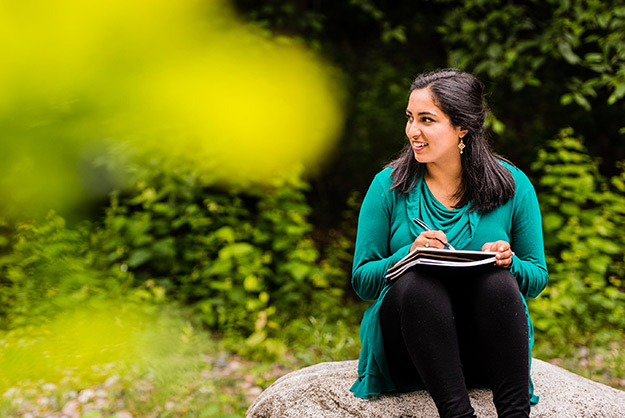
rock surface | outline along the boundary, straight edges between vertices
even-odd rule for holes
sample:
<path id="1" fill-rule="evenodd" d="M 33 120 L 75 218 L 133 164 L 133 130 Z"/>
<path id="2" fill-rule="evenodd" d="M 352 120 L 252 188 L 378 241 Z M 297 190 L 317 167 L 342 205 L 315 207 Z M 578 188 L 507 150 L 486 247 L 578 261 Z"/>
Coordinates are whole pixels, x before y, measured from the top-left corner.
<path id="1" fill-rule="evenodd" d="M 375 400 L 365 400 L 354 397 L 349 389 L 357 377 L 357 360 L 340 362 L 322 363 L 287 374 L 279 379 L 264 391 L 248 409 L 246 418 L 309 418 L 342 417 L 429 418 L 438 416 L 434 403 L 426 391 L 378 396 Z M 535 386 L 535 393 L 541 397 L 539 404 L 531 409 L 531 418 L 625 418 L 625 392 L 587 379 L 545 362 L 534 359 L 532 365 L 532 376 Z M 479 418 L 496 418 L 497 414 L 492 402 L 492 393 L 488 390 L 470 390 L 471 402 Z"/>

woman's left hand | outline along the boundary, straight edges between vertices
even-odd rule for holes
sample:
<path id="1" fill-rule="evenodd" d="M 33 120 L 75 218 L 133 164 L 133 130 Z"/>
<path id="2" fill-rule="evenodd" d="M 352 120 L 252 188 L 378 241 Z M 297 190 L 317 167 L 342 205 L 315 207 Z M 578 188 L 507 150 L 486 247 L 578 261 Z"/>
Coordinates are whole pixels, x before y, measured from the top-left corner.
<path id="1" fill-rule="evenodd" d="M 482 248 L 482 251 L 490 251 L 497 252 L 496 258 L 497 258 L 495 265 L 500 266 L 504 268 L 509 268 L 512 262 L 512 255 L 514 254 L 511 249 L 510 245 L 507 241 L 500 240 L 493 242 L 485 243 Z"/>

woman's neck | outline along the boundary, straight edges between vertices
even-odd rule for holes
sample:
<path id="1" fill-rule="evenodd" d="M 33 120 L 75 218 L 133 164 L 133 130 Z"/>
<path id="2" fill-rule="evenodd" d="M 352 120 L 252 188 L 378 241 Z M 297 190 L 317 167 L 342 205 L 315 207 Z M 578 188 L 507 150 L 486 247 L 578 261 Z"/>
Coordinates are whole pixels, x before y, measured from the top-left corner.
<path id="1" fill-rule="evenodd" d="M 453 209 L 459 200 L 456 194 L 460 189 L 462 182 L 462 173 L 460 165 L 443 167 L 436 164 L 426 164 L 424 179 L 430 191 L 439 202 L 449 209 Z"/>

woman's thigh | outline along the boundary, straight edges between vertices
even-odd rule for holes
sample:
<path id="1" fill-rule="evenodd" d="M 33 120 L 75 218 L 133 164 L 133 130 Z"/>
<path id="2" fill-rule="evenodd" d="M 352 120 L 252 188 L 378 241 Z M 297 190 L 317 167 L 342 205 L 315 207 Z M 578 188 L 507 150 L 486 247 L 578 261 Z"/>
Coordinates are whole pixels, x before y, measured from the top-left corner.
<path id="1" fill-rule="evenodd" d="M 489 370 L 497 360 L 497 354 L 501 349 L 510 350 L 502 345 L 511 340 L 516 341 L 515 350 L 524 359 L 527 355 L 527 325 L 523 301 L 515 277 L 507 270 L 495 267 L 484 267 L 473 269 L 456 285 L 450 284 L 459 344 L 464 373 L 469 386 L 480 387 L 489 385 Z"/>
<path id="2" fill-rule="evenodd" d="M 421 269 L 411 269 L 397 279 L 389 290 L 382 303 L 380 310 L 380 320 L 387 363 L 394 382 L 399 386 L 412 385 L 422 381 L 415 365 L 415 356 L 420 356 L 420 350 L 434 341 L 432 330 L 433 323 L 430 318 L 434 317 L 439 321 L 453 323 L 453 316 L 450 298 L 446 287 L 437 275 L 428 274 Z M 433 329 L 440 331 L 440 326 Z"/>
<path id="3" fill-rule="evenodd" d="M 441 332 L 454 333 L 453 338 L 446 338 L 458 347 L 441 347 L 440 353 L 446 353 L 453 358 L 459 350 L 460 366 L 469 387 L 482 387 L 488 384 L 489 345 L 497 344 L 497 334 L 500 330 L 496 320 L 512 305 L 523 304 L 515 278 L 506 270 L 494 267 L 470 268 L 424 268 L 420 266 L 404 274 L 389 290 L 379 310 L 387 360 L 393 379 L 399 384 L 419 379 L 419 375 L 413 363 L 414 355 L 411 345 L 427 344 L 430 336 Z M 423 334 L 408 341 L 403 336 L 415 332 Z M 516 314 L 520 311 L 517 305 Z"/>

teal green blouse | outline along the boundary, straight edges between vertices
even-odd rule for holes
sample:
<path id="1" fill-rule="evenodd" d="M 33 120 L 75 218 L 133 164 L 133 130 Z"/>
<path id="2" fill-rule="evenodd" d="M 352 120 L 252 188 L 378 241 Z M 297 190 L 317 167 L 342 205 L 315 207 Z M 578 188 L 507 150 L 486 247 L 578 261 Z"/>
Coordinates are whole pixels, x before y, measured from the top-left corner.
<path id="1" fill-rule="evenodd" d="M 352 275 L 352 286 L 361 299 L 375 301 L 364 314 L 360 329 L 361 351 L 358 366 L 358 378 L 351 389 L 357 397 L 365 398 L 387 392 L 402 392 L 424 389 L 423 383 L 417 382 L 411 387 L 397 387 L 391 379 L 385 356 L 379 320 L 379 307 L 390 286 L 383 277 L 387 269 L 409 253 L 410 246 L 422 230 L 410 219 L 420 217 L 435 230 L 442 230 L 451 244 L 457 249 L 481 250 L 483 243 L 501 240 L 509 242 L 515 254 L 509 269 L 516 279 L 524 300 L 529 332 L 529 360 L 531 368 L 531 352 L 534 340 L 532 325 L 524 299 L 534 298 L 545 288 L 548 278 L 543 243 L 541 217 L 535 190 L 527 177 L 521 170 L 502 162 L 512 174 L 515 181 L 515 194 L 513 198 L 490 212 L 479 213 L 465 208 L 449 210 L 433 197 L 421 175 L 412 191 L 406 194 L 401 194 L 391 189 L 391 168 L 386 168 L 376 175 L 365 197 L 360 211 Z M 530 377 L 530 404 L 535 405 L 539 398 L 533 394 L 533 384 Z"/>

